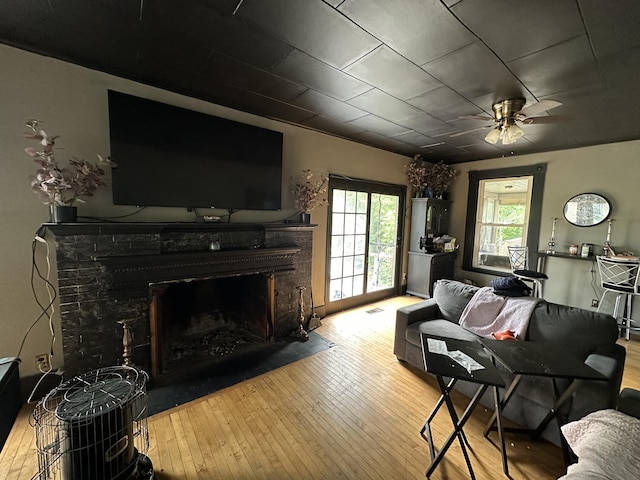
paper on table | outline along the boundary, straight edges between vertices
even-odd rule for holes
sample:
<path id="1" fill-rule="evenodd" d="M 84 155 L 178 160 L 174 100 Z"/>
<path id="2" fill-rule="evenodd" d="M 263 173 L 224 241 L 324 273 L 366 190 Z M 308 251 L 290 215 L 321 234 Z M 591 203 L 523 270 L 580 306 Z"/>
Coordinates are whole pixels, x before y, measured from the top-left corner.
<path id="1" fill-rule="evenodd" d="M 448 353 L 447 347 L 445 341 L 431 338 L 427 338 L 427 344 L 429 352 L 447 355 Z"/>
<path id="2" fill-rule="evenodd" d="M 431 338 L 427 338 L 427 347 L 429 352 L 448 356 L 465 368 L 470 373 L 477 370 L 486 368 L 470 357 L 461 351 L 458 350 L 454 351 L 448 351 L 446 342 L 442 340 Z"/>
<path id="3" fill-rule="evenodd" d="M 477 370 L 484 369 L 484 367 L 472 358 L 467 355 L 461 351 L 457 350 L 446 353 L 447 355 L 466 369 L 469 373 Z"/>

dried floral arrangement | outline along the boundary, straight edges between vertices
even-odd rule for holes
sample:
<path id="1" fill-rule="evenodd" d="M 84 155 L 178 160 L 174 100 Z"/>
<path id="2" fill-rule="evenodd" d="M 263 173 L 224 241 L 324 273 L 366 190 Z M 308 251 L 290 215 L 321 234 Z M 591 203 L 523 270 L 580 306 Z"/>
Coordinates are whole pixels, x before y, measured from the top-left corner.
<path id="1" fill-rule="evenodd" d="M 38 166 L 36 173 L 31 178 L 31 189 L 39 195 L 45 205 L 72 206 L 76 201 L 83 202 L 83 197 L 92 197 L 98 187 L 107 185 L 104 180 L 105 171 L 97 164 L 93 164 L 83 159 L 72 158 L 68 160 L 68 166 L 62 168 L 56 160 L 54 150 L 55 141 L 60 136 L 50 136 L 43 130 L 38 128 L 39 120 L 30 120 L 25 124 L 29 130 L 25 137 L 36 141 L 42 146 L 38 149 L 30 147 L 25 148 L 25 152 L 31 157 Z M 115 166 L 108 156 L 104 158 L 98 155 L 99 163 L 106 165 Z"/>
<path id="2" fill-rule="evenodd" d="M 426 176 L 426 162 L 422 160 L 421 154 L 416 154 L 410 162 L 404 166 L 404 171 L 412 188 L 412 194 L 414 195 L 422 193 L 426 185 L 425 174 Z"/>
<path id="3" fill-rule="evenodd" d="M 425 177 L 427 186 L 431 188 L 434 194 L 441 194 L 446 191 L 455 179 L 459 172 L 442 161 L 436 164 L 430 163 L 427 162 L 427 167 Z"/>
<path id="4" fill-rule="evenodd" d="M 439 195 L 446 191 L 456 178 L 459 172 L 450 166 L 445 164 L 442 161 L 436 164 L 424 161 L 421 154 L 416 154 L 410 162 L 404 166 L 404 171 L 411 186 L 414 195 L 421 196 L 425 188 L 429 188 L 434 194 Z"/>
<path id="5" fill-rule="evenodd" d="M 325 174 L 320 174 L 316 180 L 313 173 L 310 169 L 304 169 L 301 175 L 292 177 L 292 191 L 294 198 L 294 205 L 304 213 L 308 213 L 315 208 L 328 205 L 329 203 L 325 195 L 328 190 L 328 176 Z"/>

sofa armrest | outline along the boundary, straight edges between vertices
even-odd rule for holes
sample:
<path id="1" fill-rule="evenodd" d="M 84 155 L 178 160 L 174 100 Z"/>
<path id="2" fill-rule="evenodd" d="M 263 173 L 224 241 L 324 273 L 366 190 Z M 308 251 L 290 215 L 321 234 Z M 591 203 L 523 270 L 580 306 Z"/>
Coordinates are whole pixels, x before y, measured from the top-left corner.
<path id="1" fill-rule="evenodd" d="M 619 398 L 617 409 L 621 412 L 635 417 L 640 419 L 640 391 L 630 388 L 626 388 L 621 391 Z"/>
<path id="2" fill-rule="evenodd" d="M 626 351 L 621 345 L 615 345 L 614 353 L 608 354 L 591 353 L 584 362 L 608 378 L 606 381 L 590 381 L 582 380 L 574 393 L 572 405 L 568 417 L 568 421 L 578 420 L 588 414 L 598 410 L 615 408 L 617 404 L 625 361 Z"/>
<path id="3" fill-rule="evenodd" d="M 427 300 L 398 309 L 396 313 L 396 321 L 394 337 L 394 353 L 400 360 L 406 360 L 406 336 L 405 331 L 410 324 L 417 322 L 431 320 L 438 318 L 439 314 L 439 309 L 435 299 L 427 299 Z"/>

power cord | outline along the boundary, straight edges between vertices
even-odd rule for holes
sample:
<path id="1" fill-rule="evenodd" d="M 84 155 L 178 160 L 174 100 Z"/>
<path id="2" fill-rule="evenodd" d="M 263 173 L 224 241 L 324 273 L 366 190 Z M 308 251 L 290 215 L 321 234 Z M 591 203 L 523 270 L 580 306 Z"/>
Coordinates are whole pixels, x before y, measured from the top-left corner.
<path id="1" fill-rule="evenodd" d="M 146 206 L 142 206 L 133 212 L 127 214 L 116 216 L 102 217 L 82 216 L 78 218 L 86 219 L 103 222 L 111 222 L 114 220 L 130 217 L 139 213 L 147 208 Z"/>
<path id="2" fill-rule="evenodd" d="M 50 250 L 49 244 L 44 237 L 45 227 L 40 227 L 34 236 L 32 242 L 32 266 L 30 280 L 32 293 L 37 304 L 40 308 L 42 312 L 28 328 L 23 337 L 16 356 L 17 361 L 20 362 L 21 353 L 27 338 L 33 329 L 43 317 L 47 317 L 51 336 L 50 353 L 50 357 L 54 358 L 54 349 L 56 338 L 53 320 L 55 309 L 55 301 L 57 297 L 57 293 L 55 287 L 50 280 L 51 273 Z M 38 244 L 44 244 L 46 247 L 46 263 L 47 265 L 46 276 L 41 273 L 36 261 L 36 253 Z M 35 285 L 36 276 L 44 282 L 47 293 L 48 302 L 45 306 L 38 297 Z M 38 388 L 46 376 L 52 372 L 52 362 L 49 362 L 49 368 L 45 370 L 38 366 L 39 370 L 43 375 L 36 384 L 28 398 L 27 403 L 34 403 L 33 397 Z"/>

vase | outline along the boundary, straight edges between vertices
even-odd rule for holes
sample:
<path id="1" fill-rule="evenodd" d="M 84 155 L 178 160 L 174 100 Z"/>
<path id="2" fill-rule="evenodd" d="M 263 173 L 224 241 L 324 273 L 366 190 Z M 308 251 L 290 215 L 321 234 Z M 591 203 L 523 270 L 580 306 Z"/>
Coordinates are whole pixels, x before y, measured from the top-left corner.
<path id="1" fill-rule="evenodd" d="M 50 219 L 51 223 L 73 223 L 77 222 L 77 206 L 69 206 L 51 205 L 50 210 Z"/>
<path id="2" fill-rule="evenodd" d="M 306 224 L 310 224 L 311 222 L 311 214 L 309 213 L 304 212 L 300 213 L 300 223 Z"/>

